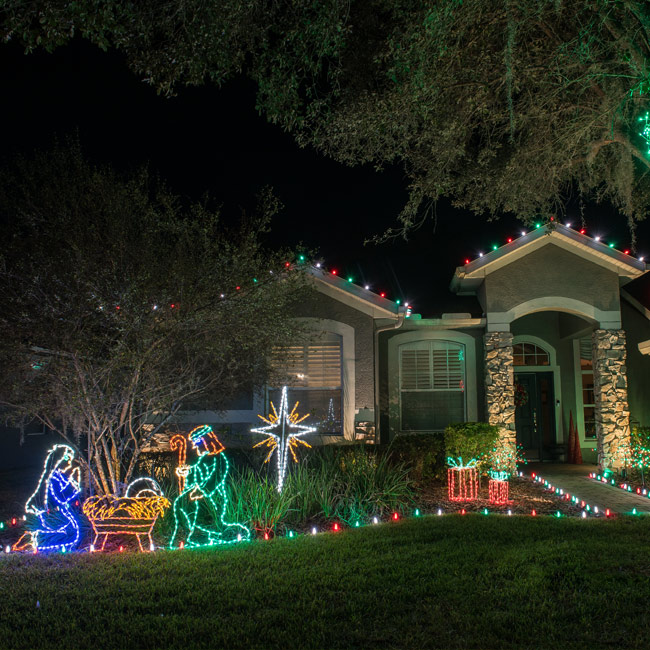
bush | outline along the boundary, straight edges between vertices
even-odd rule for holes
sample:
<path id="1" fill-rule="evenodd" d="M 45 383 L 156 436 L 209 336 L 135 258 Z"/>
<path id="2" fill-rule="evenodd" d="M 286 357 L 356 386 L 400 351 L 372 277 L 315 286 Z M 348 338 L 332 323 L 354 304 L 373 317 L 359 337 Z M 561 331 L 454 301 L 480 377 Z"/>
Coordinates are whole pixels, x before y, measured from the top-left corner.
<path id="1" fill-rule="evenodd" d="M 321 449 L 297 465 L 293 465 L 287 475 L 282 495 L 277 492 L 275 478 L 249 469 L 234 473 L 228 485 L 229 499 L 227 519 L 251 525 L 259 532 L 273 532 L 282 527 L 305 527 L 319 520 L 339 520 L 353 526 L 356 521 L 367 521 L 374 515 L 381 516 L 393 511 L 403 511 L 412 501 L 413 495 L 407 469 L 403 463 L 390 463 L 387 454 L 376 454 L 374 450 L 364 446 Z"/>
<path id="2" fill-rule="evenodd" d="M 282 493 L 278 492 L 275 480 L 256 472 L 250 468 L 246 468 L 241 471 L 232 474 L 227 484 L 228 498 L 226 513 L 226 521 L 241 523 L 252 527 L 259 533 L 274 533 L 279 523 L 286 519 L 294 497 L 290 491 L 285 489 Z"/>
<path id="3" fill-rule="evenodd" d="M 412 492 L 407 467 L 402 463 L 391 463 L 387 454 L 383 453 L 378 454 L 364 446 L 356 446 L 341 451 L 339 458 L 340 478 L 340 487 L 336 515 L 347 524 L 352 525 L 357 521 L 367 520 L 374 515 L 380 516 L 392 511 L 403 510 L 412 500 Z"/>
<path id="4" fill-rule="evenodd" d="M 410 478 L 417 481 L 432 479 L 443 479 L 445 474 L 445 447 L 443 435 L 439 433 L 425 433 L 421 434 L 401 434 L 396 436 L 391 443 L 389 450 L 392 459 L 404 464 L 408 470 Z"/>
<path id="5" fill-rule="evenodd" d="M 449 425 L 445 430 L 444 436 L 446 456 L 454 458 L 462 458 L 465 464 L 472 459 L 480 460 L 479 466 L 489 465 L 489 456 L 498 438 L 499 430 L 497 426 L 479 422 L 469 422 Z"/>

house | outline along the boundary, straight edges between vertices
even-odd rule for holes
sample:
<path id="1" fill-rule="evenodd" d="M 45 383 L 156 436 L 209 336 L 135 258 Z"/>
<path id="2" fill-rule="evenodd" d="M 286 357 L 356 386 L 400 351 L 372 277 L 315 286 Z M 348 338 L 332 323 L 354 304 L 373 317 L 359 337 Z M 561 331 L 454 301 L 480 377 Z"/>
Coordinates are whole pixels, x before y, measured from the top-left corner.
<path id="1" fill-rule="evenodd" d="M 632 424 L 650 426 L 650 406 L 644 395 L 650 384 L 650 312 L 645 306 L 647 264 L 561 224 L 540 227 L 503 246 L 456 269 L 449 285 L 459 310 L 427 318 L 318 267 L 310 270 L 316 290 L 314 298 L 297 313 L 319 336 L 308 344 L 294 346 L 285 357 L 285 369 L 292 378 L 289 402 L 299 402 L 300 412 L 312 414 L 308 420 L 320 430 L 315 436 L 326 442 L 359 439 L 387 443 L 398 434 L 441 431 L 451 422 L 484 421 L 500 426 L 502 437 L 521 443 L 529 460 L 565 460 L 570 419 L 576 425 L 584 459 L 605 466 L 616 464 Z M 203 412 L 185 416 L 194 422 L 207 421 L 230 426 L 233 436 L 250 441 L 248 430 L 278 397 L 278 386 L 263 391 L 222 414 Z"/>

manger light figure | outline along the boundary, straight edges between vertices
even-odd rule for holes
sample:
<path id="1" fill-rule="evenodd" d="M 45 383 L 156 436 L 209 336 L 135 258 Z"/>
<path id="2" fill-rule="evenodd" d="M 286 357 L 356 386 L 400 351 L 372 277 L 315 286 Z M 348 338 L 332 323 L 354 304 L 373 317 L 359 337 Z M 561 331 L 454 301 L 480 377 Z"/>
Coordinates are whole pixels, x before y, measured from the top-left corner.
<path id="1" fill-rule="evenodd" d="M 271 403 L 272 412 L 268 418 L 259 416 L 263 421 L 267 422 L 268 426 L 252 428 L 250 432 L 266 435 L 266 439 L 254 445 L 254 447 L 265 445 L 271 448 L 264 462 L 268 462 L 275 452 L 277 457 L 278 477 L 277 489 L 280 493 L 283 488 L 289 451 L 296 463 L 297 461 L 296 449 L 300 443 L 308 448 L 312 447 L 300 437 L 304 435 L 315 432 L 317 428 L 299 424 L 310 416 L 308 414 L 300 418 L 296 411 L 298 404 L 297 401 L 290 413 L 288 409 L 287 386 L 283 386 L 279 411 L 276 411 L 275 406 Z"/>

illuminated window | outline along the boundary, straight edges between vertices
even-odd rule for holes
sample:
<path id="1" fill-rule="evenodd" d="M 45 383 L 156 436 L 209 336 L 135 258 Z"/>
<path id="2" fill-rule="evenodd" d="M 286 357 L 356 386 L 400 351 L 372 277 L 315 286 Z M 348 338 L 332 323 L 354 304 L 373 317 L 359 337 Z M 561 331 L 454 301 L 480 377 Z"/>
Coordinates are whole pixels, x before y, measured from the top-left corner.
<path id="1" fill-rule="evenodd" d="M 332 333 L 323 333 L 314 341 L 299 345 L 273 350 L 273 366 L 283 380 L 289 387 L 289 408 L 291 409 L 296 402 L 300 402 L 298 410 L 301 415 L 310 414 L 305 423 L 311 426 L 317 426 L 321 433 L 341 434 L 342 410 L 342 336 Z M 281 387 L 275 387 L 268 390 L 269 400 L 279 409 Z"/>
<path id="2" fill-rule="evenodd" d="M 401 427 L 402 431 L 430 431 L 443 430 L 448 424 L 465 421 L 466 415 L 465 380 L 465 360 L 464 345 L 447 341 L 431 340 L 401 345 L 399 349 L 400 363 L 400 393 Z"/>
<path id="3" fill-rule="evenodd" d="M 542 348 L 532 343 L 517 343 L 513 345 L 513 358 L 514 366 L 546 366 L 550 365 L 549 353 Z"/>
<path id="4" fill-rule="evenodd" d="M 591 338 L 582 338 L 579 342 L 579 351 L 580 365 L 581 385 L 584 420 L 584 428 L 585 438 L 596 438 L 595 413 L 594 380 L 592 358 L 592 347 Z"/>

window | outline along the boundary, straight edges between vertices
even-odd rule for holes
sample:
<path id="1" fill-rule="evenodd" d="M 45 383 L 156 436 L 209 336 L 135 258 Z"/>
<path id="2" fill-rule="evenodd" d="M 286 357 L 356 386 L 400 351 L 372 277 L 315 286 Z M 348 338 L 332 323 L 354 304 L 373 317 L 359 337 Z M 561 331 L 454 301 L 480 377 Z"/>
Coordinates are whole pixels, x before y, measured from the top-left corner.
<path id="1" fill-rule="evenodd" d="M 309 413 L 309 417 L 303 422 L 311 426 L 316 426 L 321 433 L 342 434 L 342 336 L 332 333 L 323 333 L 316 341 L 281 349 L 274 350 L 273 359 L 273 367 L 286 377 L 286 386 L 288 384 L 289 410 L 299 401 L 297 411 L 301 417 Z M 269 400 L 279 409 L 281 388 L 276 387 L 268 390 Z"/>
<path id="2" fill-rule="evenodd" d="M 594 378 L 593 371 L 591 338 L 582 338 L 579 342 L 579 353 L 582 397 L 584 420 L 584 426 L 585 438 L 596 438 L 595 415 Z"/>
<path id="3" fill-rule="evenodd" d="M 513 358 L 514 366 L 549 366 L 550 362 L 549 353 L 542 348 L 532 343 L 517 343 L 513 345 Z"/>
<path id="4" fill-rule="evenodd" d="M 451 423 L 464 421 L 466 409 L 465 396 L 465 362 L 464 345 L 448 341 L 432 340 L 401 345 L 399 349 L 400 367 L 400 391 L 401 429 L 405 431 L 430 431 L 441 430 Z"/>

